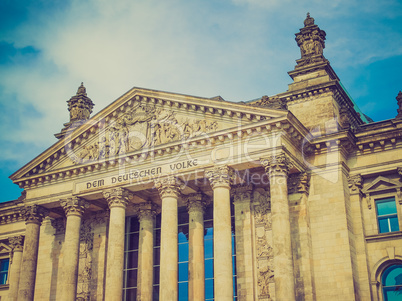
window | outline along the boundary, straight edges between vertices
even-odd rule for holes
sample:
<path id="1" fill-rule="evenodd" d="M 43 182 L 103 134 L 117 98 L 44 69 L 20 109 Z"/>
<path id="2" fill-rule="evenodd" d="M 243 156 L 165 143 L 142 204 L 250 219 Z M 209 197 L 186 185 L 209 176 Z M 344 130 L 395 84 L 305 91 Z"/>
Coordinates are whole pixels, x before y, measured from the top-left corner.
<path id="1" fill-rule="evenodd" d="M 382 276 L 381 283 L 382 281 L 383 291 L 384 301 L 395 301 L 402 300 L 402 265 L 392 265 L 386 269 Z"/>
<path id="2" fill-rule="evenodd" d="M 399 231 L 399 228 L 395 198 L 393 197 L 388 198 L 376 200 L 377 220 L 378 218 L 379 233 L 386 233 L 390 232 Z"/>
<path id="3" fill-rule="evenodd" d="M 123 288 L 123 300 L 136 300 L 137 288 L 138 255 L 139 235 L 139 223 L 137 217 L 130 217 L 126 219 L 125 243 L 124 262 L 124 268 L 123 273 L 124 277 Z"/>
<path id="4" fill-rule="evenodd" d="M 3 285 L 7 283 L 8 274 L 9 266 L 9 258 L 5 258 L 7 259 L 1 259 L 0 262 L 0 285 Z"/>

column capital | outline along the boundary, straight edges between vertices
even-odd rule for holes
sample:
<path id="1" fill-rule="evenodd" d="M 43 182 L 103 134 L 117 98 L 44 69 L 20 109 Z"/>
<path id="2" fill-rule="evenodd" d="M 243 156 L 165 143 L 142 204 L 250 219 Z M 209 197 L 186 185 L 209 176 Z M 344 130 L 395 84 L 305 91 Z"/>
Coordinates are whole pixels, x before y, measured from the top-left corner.
<path id="1" fill-rule="evenodd" d="M 232 189 L 232 194 L 234 198 L 233 202 L 236 204 L 237 203 L 241 203 L 246 202 L 244 203 L 251 202 L 251 200 L 253 187 L 250 183 L 250 185 L 241 185 L 237 186 Z"/>
<path id="2" fill-rule="evenodd" d="M 25 218 L 26 224 L 30 223 L 34 223 L 40 225 L 45 217 L 49 214 L 49 210 L 42 206 L 34 204 L 35 205 L 24 206 L 26 207 L 21 208 L 21 213 L 24 218 Z"/>
<path id="3" fill-rule="evenodd" d="M 104 198 L 108 201 L 109 208 L 116 207 L 121 207 L 126 208 L 127 204 L 128 204 L 128 200 L 132 198 L 132 194 L 127 190 L 119 187 L 115 188 L 104 190 L 103 193 Z"/>
<path id="4" fill-rule="evenodd" d="M 198 211 L 204 212 L 207 205 L 211 204 L 211 200 L 201 193 L 195 193 L 184 196 L 188 212 L 200 212 Z"/>
<path id="5" fill-rule="evenodd" d="M 18 251 L 23 251 L 24 237 L 25 236 L 20 235 L 18 236 L 10 237 L 8 238 L 9 242 L 9 245 L 13 252 Z"/>
<path id="6" fill-rule="evenodd" d="M 307 172 L 303 172 L 298 174 L 293 174 L 289 176 L 288 185 L 288 192 L 291 193 L 309 193 L 310 180 L 310 176 Z"/>
<path id="7" fill-rule="evenodd" d="M 85 210 L 85 209 L 89 207 L 89 202 L 81 198 L 77 197 L 70 197 L 72 198 L 68 198 L 62 199 L 61 198 L 60 203 L 65 212 L 66 216 L 73 215 L 82 216 Z"/>
<path id="8" fill-rule="evenodd" d="M 156 215 L 160 213 L 161 209 L 160 208 L 157 204 L 151 202 L 147 202 L 145 203 L 135 204 L 134 207 L 137 216 L 140 222 L 143 220 L 150 219 L 154 219 Z"/>
<path id="9" fill-rule="evenodd" d="M 180 195 L 181 191 L 181 187 L 184 183 L 179 179 L 173 176 L 168 176 L 166 177 L 160 178 L 155 180 L 154 182 L 155 186 L 158 190 L 161 197 L 171 197 L 178 198 Z"/>
<path id="10" fill-rule="evenodd" d="M 208 178 L 213 189 L 219 187 L 225 187 L 230 188 L 230 187 L 233 183 L 235 176 L 234 170 L 230 167 L 225 165 L 226 166 L 217 166 L 206 170 L 205 173 L 206 177 Z"/>
<path id="11" fill-rule="evenodd" d="M 358 175 L 350 176 L 348 178 L 348 186 L 350 189 L 352 193 L 359 193 L 361 189 L 363 186 L 363 179 L 361 175 L 360 174 L 356 174 Z"/>
<path id="12" fill-rule="evenodd" d="M 274 176 L 287 176 L 289 172 L 290 168 L 292 168 L 293 164 L 289 158 L 284 152 L 280 152 L 280 153 L 264 158 L 260 159 L 261 164 L 265 169 L 265 170 L 269 177 Z"/>

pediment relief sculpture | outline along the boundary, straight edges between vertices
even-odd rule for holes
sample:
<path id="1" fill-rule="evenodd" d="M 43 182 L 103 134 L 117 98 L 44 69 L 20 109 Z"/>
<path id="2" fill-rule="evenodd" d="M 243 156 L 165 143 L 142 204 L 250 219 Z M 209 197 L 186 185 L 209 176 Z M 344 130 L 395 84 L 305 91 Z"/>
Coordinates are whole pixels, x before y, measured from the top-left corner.
<path id="1" fill-rule="evenodd" d="M 77 161 L 73 163 L 81 163 L 93 160 L 99 160 L 129 153 L 141 149 L 177 141 L 184 140 L 211 132 L 215 131 L 219 128 L 218 121 L 199 119 L 193 119 L 182 116 L 172 110 L 156 106 L 152 104 L 140 103 L 116 119 L 104 132 L 99 134 L 99 140 L 83 146 L 77 153 Z"/>

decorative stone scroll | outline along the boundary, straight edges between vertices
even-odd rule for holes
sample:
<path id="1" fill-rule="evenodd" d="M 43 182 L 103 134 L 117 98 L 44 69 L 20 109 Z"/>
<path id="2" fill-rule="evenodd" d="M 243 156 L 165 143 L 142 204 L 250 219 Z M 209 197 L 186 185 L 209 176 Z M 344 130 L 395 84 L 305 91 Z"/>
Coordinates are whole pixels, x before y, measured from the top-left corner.
<path id="1" fill-rule="evenodd" d="M 363 186 L 363 179 L 361 175 L 359 173 L 358 175 L 350 176 L 348 178 L 348 186 L 352 192 L 360 192 Z"/>
<path id="2" fill-rule="evenodd" d="M 70 198 L 62 199 L 61 198 L 60 203 L 66 214 L 66 216 L 71 215 L 75 215 L 82 216 L 86 208 L 88 208 L 90 204 L 85 200 L 81 198 L 77 197 L 72 197 Z"/>
<path id="3" fill-rule="evenodd" d="M 24 236 L 20 235 L 19 236 L 9 237 L 8 242 L 9 240 L 9 245 L 12 251 L 22 251 L 23 249 L 24 240 Z"/>
<path id="4" fill-rule="evenodd" d="M 310 176 L 309 174 L 304 172 L 305 173 L 294 174 L 290 175 L 288 181 L 288 189 L 289 193 L 307 193 L 308 195 L 310 184 Z"/>
<path id="5" fill-rule="evenodd" d="M 253 187 L 250 183 L 250 185 L 239 185 L 232 188 L 231 193 L 233 196 L 233 201 L 234 203 L 251 202 L 252 200 L 252 193 Z"/>
<path id="6" fill-rule="evenodd" d="M 231 167 L 227 166 L 219 166 L 212 168 L 205 171 L 205 174 L 207 178 L 208 178 L 213 189 L 217 187 L 231 187 L 229 186 L 233 184 L 235 178 L 235 174 L 233 169 Z"/>
<path id="7" fill-rule="evenodd" d="M 34 223 L 41 224 L 44 218 L 48 215 L 49 211 L 48 209 L 39 205 L 33 204 L 35 205 L 26 206 L 22 208 L 21 209 L 21 214 L 24 216 L 26 223 Z"/>
<path id="8" fill-rule="evenodd" d="M 58 235 L 63 234 L 65 233 L 66 225 L 66 220 L 63 216 L 62 218 L 52 219 L 51 222 L 52 227 L 55 229 L 55 234 L 53 235 Z"/>
<path id="9" fill-rule="evenodd" d="M 184 183 L 179 179 L 173 176 L 167 176 L 167 177 L 156 179 L 154 183 L 155 184 L 155 188 L 157 188 L 161 197 L 171 197 L 178 198 L 180 195 L 181 190 L 182 186 Z"/>
<path id="10" fill-rule="evenodd" d="M 116 207 L 121 207 L 125 208 L 127 206 L 128 202 L 132 197 L 132 194 L 127 190 L 119 187 L 117 188 L 108 189 L 104 191 L 103 190 L 103 195 L 106 200 L 107 200 L 109 207 L 109 208 Z"/>
<path id="11" fill-rule="evenodd" d="M 274 155 L 271 156 L 267 158 L 261 158 L 260 160 L 261 164 L 265 169 L 266 172 L 270 178 L 273 176 L 287 176 L 289 172 L 289 171 L 293 166 L 293 164 L 285 153 L 281 152 L 281 153 Z"/>
<path id="12" fill-rule="evenodd" d="M 396 119 L 402 119 L 402 91 L 399 91 L 399 92 L 396 98 L 398 106 L 397 113 L 398 111 L 397 117 L 396 115 Z"/>
<path id="13" fill-rule="evenodd" d="M 201 193 L 194 193 L 184 196 L 188 212 L 196 211 L 198 212 L 200 211 L 204 213 L 205 212 L 205 208 L 213 201 L 205 195 Z"/>
<path id="14" fill-rule="evenodd" d="M 149 201 L 145 203 L 135 204 L 133 207 L 136 215 L 137 215 L 139 222 L 140 222 L 144 219 L 154 219 L 156 215 L 158 215 L 161 211 L 161 207 L 151 201 Z"/>

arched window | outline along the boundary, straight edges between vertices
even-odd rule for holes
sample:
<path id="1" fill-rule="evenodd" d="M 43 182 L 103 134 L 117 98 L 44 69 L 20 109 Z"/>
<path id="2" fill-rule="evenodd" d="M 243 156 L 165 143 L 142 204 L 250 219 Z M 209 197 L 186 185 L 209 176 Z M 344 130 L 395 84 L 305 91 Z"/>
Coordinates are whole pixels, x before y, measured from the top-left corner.
<path id="1" fill-rule="evenodd" d="M 398 301 L 402 300 L 402 265 L 390 265 L 384 272 L 381 280 L 383 288 L 384 301 Z"/>

